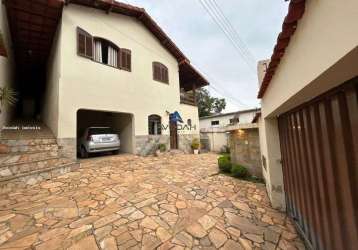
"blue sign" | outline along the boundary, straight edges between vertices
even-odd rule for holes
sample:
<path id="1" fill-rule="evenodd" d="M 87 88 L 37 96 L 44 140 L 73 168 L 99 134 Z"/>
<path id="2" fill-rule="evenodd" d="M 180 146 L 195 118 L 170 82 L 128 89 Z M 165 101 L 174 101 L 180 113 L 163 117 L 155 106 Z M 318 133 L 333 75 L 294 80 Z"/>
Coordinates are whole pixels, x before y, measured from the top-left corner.
<path id="1" fill-rule="evenodd" d="M 183 121 L 179 113 L 180 112 L 174 111 L 176 112 L 171 113 L 169 117 L 170 121 L 173 122 L 178 122 L 183 123 Z"/>

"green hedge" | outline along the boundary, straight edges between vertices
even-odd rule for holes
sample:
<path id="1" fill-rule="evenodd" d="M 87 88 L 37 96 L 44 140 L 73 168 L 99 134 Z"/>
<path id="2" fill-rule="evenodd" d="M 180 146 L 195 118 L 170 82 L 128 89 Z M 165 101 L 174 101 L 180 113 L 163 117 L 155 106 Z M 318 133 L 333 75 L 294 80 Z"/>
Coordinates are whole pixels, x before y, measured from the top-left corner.
<path id="1" fill-rule="evenodd" d="M 230 173 L 231 171 L 232 165 L 230 161 L 230 157 L 226 156 L 221 156 L 218 160 L 219 169 L 224 172 Z"/>
<path id="2" fill-rule="evenodd" d="M 239 165 L 232 165 L 231 171 L 232 175 L 236 177 L 243 178 L 248 177 L 249 175 L 247 168 L 243 166 Z"/>

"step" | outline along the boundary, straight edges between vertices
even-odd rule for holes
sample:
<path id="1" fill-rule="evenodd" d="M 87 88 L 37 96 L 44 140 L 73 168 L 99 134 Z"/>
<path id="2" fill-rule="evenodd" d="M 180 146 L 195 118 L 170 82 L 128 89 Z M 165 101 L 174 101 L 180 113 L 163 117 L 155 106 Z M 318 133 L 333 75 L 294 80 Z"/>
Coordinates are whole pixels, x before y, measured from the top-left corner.
<path id="1" fill-rule="evenodd" d="M 43 151 L 47 151 L 58 150 L 58 145 L 54 143 L 49 143 L 51 144 L 44 144 L 26 145 L 17 145 L 9 146 L 9 152 L 11 153 L 30 152 Z"/>
<path id="2" fill-rule="evenodd" d="M 48 180 L 59 176 L 69 172 L 77 170 L 80 166 L 79 162 L 73 161 L 68 163 L 54 166 L 21 174 L 14 176 L 0 178 L 0 194 L 11 192 L 30 185 L 33 185 L 44 180 Z"/>
<path id="3" fill-rule="evenodd" d="M 30 172 L 57 166 L 73 162 L 73 160 L 66 158 L 52 157 L 46 159 L 28 162 L 18 163 L 14 163 L 6 165 L 1 165 L 0 168 L 0 181 L 1 179 L 2 178 L 9 178 L 11 177 L 21 175 Z"/>
<path id="4" fill-rule="evenodd" d="M 55 138 L 46 138 L 38 139 L 40 138 L 26 139 L 8 139 L 0 138 L 0 144 L 5 144 L 11 147 L 12 146 L 23 146 L 25 145 L 30 146 L 35 145 L 52 144 L 56 144 L 57 142 Z"/>
<path id="5" fill-rule="evenodd" d="M 58 155 L 58 151 L 57 149 L 55 150 L 48 150 L 28 152 L 20 152 L 5 154 L 0 154 L 0 166 L 5 165 L 20 163 L 31 162 L 31 161 L 42 160 L 53 157 L 57 157 Z"/>

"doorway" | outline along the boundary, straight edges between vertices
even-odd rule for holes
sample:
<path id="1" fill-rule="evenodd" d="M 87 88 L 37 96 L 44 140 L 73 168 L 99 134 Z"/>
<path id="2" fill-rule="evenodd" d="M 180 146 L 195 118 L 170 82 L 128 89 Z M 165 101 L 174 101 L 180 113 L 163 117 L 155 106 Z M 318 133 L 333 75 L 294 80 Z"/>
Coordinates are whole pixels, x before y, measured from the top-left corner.
<path id="1" fill-rule="evenodd" d="M 173 149 L 178 149 L 178 139 L 177 126 L 177 122 L 175 121 L 171 121 L 169 122 L 170 126 L 170 148 Z"/>

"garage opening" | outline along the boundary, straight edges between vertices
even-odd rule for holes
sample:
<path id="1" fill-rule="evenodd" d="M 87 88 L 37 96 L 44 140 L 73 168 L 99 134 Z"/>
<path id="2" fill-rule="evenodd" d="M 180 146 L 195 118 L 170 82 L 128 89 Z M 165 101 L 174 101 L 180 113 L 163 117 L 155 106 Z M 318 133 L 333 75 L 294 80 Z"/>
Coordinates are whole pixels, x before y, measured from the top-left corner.
<path id="1" fill-rule="evenodd" d="M 134 135 L 133 114 L 116 112 L 81 109 L 77 111 L 77 155 L 81 157 L 81 150 L 85 150 L 90 155 L 101 155 L 106 152 L 119 153 L 134 153 Z M 111 143 L 114 139 L 109 136 L 104 136 L 104 138 L 98 138 L 98 140 L 91 138 L 91 136 L 96 137 L 96 134 L 117 134 L 120 142 L 119 148 L 117 151 L 116 145 Z M 96 140 L 92 149 L 88 148 L 88 142 L 90 139 Z"/>

